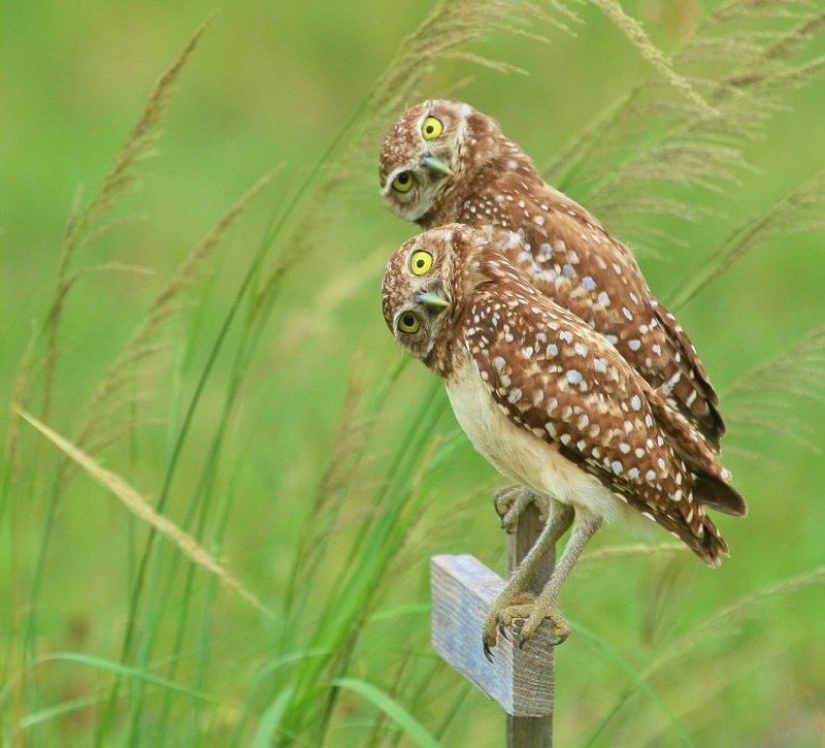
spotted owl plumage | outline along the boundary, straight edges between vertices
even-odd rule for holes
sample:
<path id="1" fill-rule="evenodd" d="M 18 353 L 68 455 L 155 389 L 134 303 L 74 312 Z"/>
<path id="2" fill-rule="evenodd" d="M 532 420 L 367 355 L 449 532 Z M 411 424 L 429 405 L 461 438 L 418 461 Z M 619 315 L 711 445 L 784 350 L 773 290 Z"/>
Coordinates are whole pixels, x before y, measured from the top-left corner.
<path id="1" fill-rule="evenodd" d="M 404 348 L 444 380 L 456 418 L 478 451 L 503 473 L 544 499 L 552 512 L 569 511 L 574 530 L 559 566 L 564 569 L 549 596 L 553 605 L 561 583 L 589 537 L 602 522 L 626 513 L 645 515 L 677 537 L 709 565 L 717 565 L 728 547 L 705 509 L 709 508 L 740 516 L 747 511 L 742 497 L 729 485 L 729 475 L 704 435 L 626 362 L 614 346 L 576 316 L 539 292 L 509 257 L 521 240 L 518 234 L 493 227 L 478 228 L 452 224 L 423 232 L 405 243 L 389 260 L 383 286 L 383 313 L 387 325 Z M 484 647 L 494 642 L 496 625 L 492 625 Z M 586 528 L 577 536 L 576 525 Z"/>
<path id="2" fill-rule="evenodd" d="M 398 215 L 427 229 L 454 222 L 475 226 L 493 225 L 518 232 L 520 239 L 505 251 L 510 261 L 524 271 L 534 286 L 605 336 L 621 355 L 680 412 L 698 427 L 716 452 L 726 427 L 718 409 L 718 399 L 694 347 L 671 313 L 654 298 L 631 251 L 579 204 L 544 182 L 527 156 L 503 135 L 495 121 L 464 103 L 434 99 L 408 109 L 387 132 L 380 157 L 380 179 L 384 199 Z"/>

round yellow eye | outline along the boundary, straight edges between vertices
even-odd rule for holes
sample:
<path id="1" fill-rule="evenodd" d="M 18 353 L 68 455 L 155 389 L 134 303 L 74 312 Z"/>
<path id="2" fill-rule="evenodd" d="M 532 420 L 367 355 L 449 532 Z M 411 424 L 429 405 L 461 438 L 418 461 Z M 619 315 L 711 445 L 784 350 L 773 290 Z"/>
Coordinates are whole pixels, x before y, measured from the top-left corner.
<path id="1" fill-rule="evenodd" d="M 430 253 L 423 250 L 418 250 L 413 252 L 410 259 L 410 268 L 414 275 L 421 276 L 427 273 L 431 269 L 433 262 L 433 257 Z"/>
<path id="2" fill-rule="evenodd" d="M 392 182 L 392 188 L 398 192 L 405 193 L 409 191 L 413 186 L 414 182 L 414 177 L 410 171 L 400 171 Z"/>
<path id="3" fill-rule="evenodd" d="M 432 116 L 428 116 L 424 121 L 422 126 L 421 133 L 423 138 L 428 141 L 435 139 L 441 135 L 443 131 L 443 123 L 438 119 Z"/>
<path id="4" fill-rule="evenodd" d="M 408 334 L 414 334 L 420 329 L 421 325 L 420 318 L 412 312 L 407 311 L 403 313 L 399 318 L 397 324 L 398 331 Z"/>

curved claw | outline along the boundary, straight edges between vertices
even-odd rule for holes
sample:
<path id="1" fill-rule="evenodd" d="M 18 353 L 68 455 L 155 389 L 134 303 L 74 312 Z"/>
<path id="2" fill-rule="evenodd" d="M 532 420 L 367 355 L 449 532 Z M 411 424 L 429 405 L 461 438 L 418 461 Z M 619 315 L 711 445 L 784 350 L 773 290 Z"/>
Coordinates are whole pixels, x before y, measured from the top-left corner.
<path id="1" fill-rule="evenodd" d="M 521 649 L 535 634 L 544 621 L 548 621 L 551 627 L 553 635 L 552 640 L 552 646 L 557 646 L 562 643 L 568 638 L 570 631 L 569 626 L 558 610 L 555 602 L 543 600 L 539 596 L 533 605 L 529 615 L 524 622 L 518 637 L 518 645 Z"/>
<path id="2" fill-rule="evenodd" d="M 500 490 L 495 494 L 494 501 L 496 511 L 500 518 L 502 528 L 509 533 L 513 533 L 517 527 L 519 519 L 529 505 L 534 504 L 539 510 L 540 521 L 546 522 L 548 517 L 547 501 L 523 486 L 510 486 Z"/>
<path id="3" fill-rule="evenodd" d="M 528 598 L 529 593 L 524 593 L 509 601 L 505 600 L 495 602 L 488 618 L 482 640 L 485 657 L 492 663 L 492 649 L 497 643 L 499 636 L 522 649 L 534 636 L 539 627 L 546 621 L 550 624 L 552 632 L 552 647 L 562 643 L 568 638 L 570 631 L 566 622 L 560 613 L 554 601 L 540 598 Z"/>

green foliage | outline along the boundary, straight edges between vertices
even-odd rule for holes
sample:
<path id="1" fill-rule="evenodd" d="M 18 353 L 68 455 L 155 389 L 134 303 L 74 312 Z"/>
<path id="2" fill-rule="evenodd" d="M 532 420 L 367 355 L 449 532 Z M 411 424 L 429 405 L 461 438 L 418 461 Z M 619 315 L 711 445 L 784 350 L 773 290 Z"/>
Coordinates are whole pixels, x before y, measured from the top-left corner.
<path id="1" fill-rule="evenodd" d="M 147 0 L 137 4 L 5 8 L 3 54 L 2 329 L 6 445 L 0 490 L 0 739 L 4 745 L 204 745 L 501 745 L 504 720 L 498 709 L 438 660 L 428 646 L 428 558 L 436 552 L 470 553 L 501 569 L 504 545 L 489 499 L 498 479 L 458 433 L 439 383 L 400 357 L 381 321 L 378 290 L 386 256 L 414 229 L 391 218 L 376 196 L 376 157 L 384 130 L 403 106 L 430 95 L 463 97 L 497 118 L 548 174 L 639 250 L 652 287 L 679 314 L 719 387 L 730 429 L 724 447 L 752 515 L 721 523 L 735 555 L 712 574 L 671 543 L 623 543 L 621 531 L 604 531 L 566 589 L 562 604 L 577 625 L 557 657 L 557 740 L 563 745 L 824 745 L 825 663 L 819 641 L 823 617 L 822 478 L 825 262 L 822 257 L 825 137 L 821 127 L 825 9 L 812 0 L 645 3 L 452 0 L 399 5 L 370 0 L 339 4 L 253 3 L 218 14 L 186 41 L 209 7 L 174 8 Z M 170 58 L 141 111 L 138 101 Z M 102 176 L 86 200 L 76 190 Z"/>

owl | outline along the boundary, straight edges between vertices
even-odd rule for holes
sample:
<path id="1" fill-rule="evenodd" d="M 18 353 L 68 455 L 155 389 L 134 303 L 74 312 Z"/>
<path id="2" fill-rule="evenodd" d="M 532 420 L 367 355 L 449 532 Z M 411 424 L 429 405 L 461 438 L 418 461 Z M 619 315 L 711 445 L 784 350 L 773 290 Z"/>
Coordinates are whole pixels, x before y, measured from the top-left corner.
<path id="1" fill-rule="evenodd" d="M 671 313 L 654 298 L 630 250 L 579 204 L 544 182 L 528 157 L 501 132 L 495 121 L 466 104 L 447 100 L 431 100 L 408 109 L 388 131 L 381 150 L 379 171 L 383 198 L 397 215 L 427 229 L 454 222 L 477 226 L 494 225 L 517 232 L 521 239 L 506 250 L 509 261 L 525 273 L 531 284 L 605 336 L 632 367 L 698 428 L 715 451 L 726 428 L 718 409 L 718 399 L 692 344 Z"/>
<path id="2" fill-rule="evenodd" d="M 674 535 L 709 565 L 716 566 L 729 549 L 707 512 L 708 508 L 738 516 L 746 514 L 745 500 L 730 486 L 730 477 L 707 438 L 636 371 L 604 336 L 542 292 L 510 257 L 523 240 L 518 233 L 497 228 L 450 224 L 423 232 L 401 246 L 390 258 L 383 283 L 382 301 L 384 321 L 403 348 L 443 379 L 456 419 L 474 446 L 498 471 L 528 488 L 539 500 L 548 519 L 540 537 L 492 607 L 483 632 L 483 645 L 488 655 L 497 638 L 515 619 L 524 620 L 519 637 L 529 639 L 544 619 L 550 619 L 557 641 L 563 641 L 569 631 L 556 605 L 562 585 L 587 542 L 603 522 L 623 517 L 646 517 Z M 569 527 L 570 537 L 548 583 L 535 599 L 526 592 L 538 563 Z"/>

